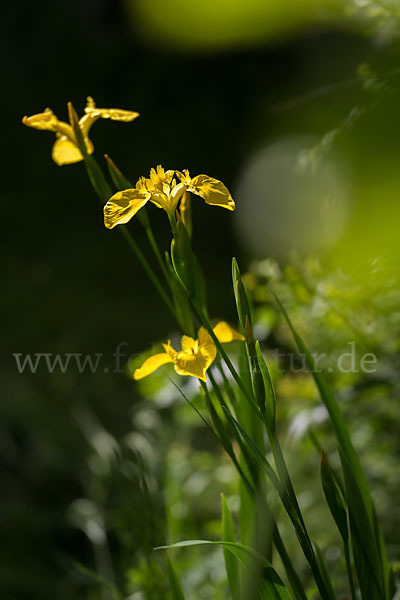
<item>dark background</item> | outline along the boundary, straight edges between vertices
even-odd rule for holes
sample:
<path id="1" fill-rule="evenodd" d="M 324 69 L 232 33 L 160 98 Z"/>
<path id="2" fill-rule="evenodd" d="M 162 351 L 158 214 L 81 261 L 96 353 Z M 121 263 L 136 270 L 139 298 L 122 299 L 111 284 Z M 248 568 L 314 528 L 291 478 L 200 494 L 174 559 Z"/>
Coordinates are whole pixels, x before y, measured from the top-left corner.
<path id="1" fill-rule="evenodd" d="M 396 61 L 396 51 L 382 50 L 360 31 L 340 25 L 306 27 L 284 38 L 247 47 L 207 53 L 186 52 L 145 42 L 117 1 L 73 1 L 6 4 L 2 7 L 1 44 L 3 90 L 0 98 L 2 168 L 1 337 L 2 346 L 0 448 L 1 481 L 0 508 L 0 596 L 6 599 L 85 598 L 85 588 L 76 588 L 73 561 L 92 565 L 92 556 L 86 537 L 70 525 L 66 516 L 70 503 L 85 492 L 87 443 L 74 417 L 83 406 L 89 408 L 118 440 L 133 427 L 127 416 L 137 400 L 133 384 L 122 374 L 50 373 L 18 374 L 12 353 L 59 352 L 102 353 L 111 360 L 117 344 L 127 341 L 129 353 L 137 353 L 173 330 L 174 323 L 116 230 L 110 232 L 103 227 L 101 208 L 81 164 L 59 167 L 51 161 L 52 134 L 22 127 L 21 116 L 37 113 L 49 105 L 60 119 L 66 119 L 66 102 L 71 100 L 81 115 L 87 95 L 92 95 L 100 107 L 125 108 L 140 111 L 141 117 L 132 124 L 97 121 L 91 133 L 99 162 L 106 151 L 133 181 L 157 164 L 174 169 L 190 168 L 192 174 L 205 173 L 219 178 L 234 192 L 240 170 L 248 157 L 265 143 L 287 133 L 323 134 L 347 116 L 350 107 L 359 100 L 359 89 L 350 88 L 280 111 L 279 104 L 337 80 L 352 78 L 359 63 L 371 60 L 390 68 Z M 208 208 L 199 200 L 194 202 L 195 226 L 194 245 L 209 279 L 211 316 L 234 320 L 233 300 L 230 290 L 230 256 L 237 255 L 245 269 L 251 259 L 225 211 Z M 351 152 L 356 161 L 358 148 L 369 146 L 362 156 L 372 164 L 374 148 L 382 147 L 380 116 L 363 125 Z M 165 214 L 150 207 L 154 228 L 161 247 L 167 248 L 170 236 Z M 386 152 L 397 143 L 398 121 L 395 97 L 387 101 L 394 129 L 384 135 Z M 138 223 L 132 221 L 130 228 L 140 246 L 148 247 Z"/>

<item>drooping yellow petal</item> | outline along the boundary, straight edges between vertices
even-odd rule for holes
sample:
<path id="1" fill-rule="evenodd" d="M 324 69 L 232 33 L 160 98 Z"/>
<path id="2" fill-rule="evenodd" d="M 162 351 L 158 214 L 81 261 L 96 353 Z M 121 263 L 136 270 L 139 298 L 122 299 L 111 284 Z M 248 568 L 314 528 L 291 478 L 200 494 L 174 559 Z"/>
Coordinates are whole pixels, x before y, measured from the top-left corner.
<path id="1" fill-rule="evenodd" d="M 83 157 L 77 145 L 73 143 L 70 139 L 63 135 L 58 137 L 52 148 L 52 158 L 58 165 L 71 164 L 81 161 Z M 88 152 L 90 155 L 93 151 L 93 147 L 92 145 L 88 147 Z"/>
<path id="2" fill-rule="evenodd" d="M 223 343 L 227 343 L 238 340 L 245 340 L 244 336 L 231 327 L 227 322 L 221 320 L 213 329 L 213 330 L 219 342 Z"/>
<path id="3" fill-rule="evenodd" d="M 136 369 L 133 376 L 135 380 L 141 379 L 151 374 L 160 367 L 165 364 L 173 362 L 173 359 L 166 353 L 159 353 L 152 356 L 147 359 L 140 368 Z"/>
<path id="4" fill-rule="evenodd" d="M 30 117 L 26 116 L 23 117 L 22 121 L 24 125 L 40 130 L 47 130 L 55 132 L 57 130 L 57 126 L 58 120 L 55 114 L 48 108 L 46 108 L 43 113 L 39 113 L 31 116 Z"/>
<path id="5" fill-rule="evenodd" d="M 140 115 L 137 112 L 120 109 L 104 109 L 96 107 L 93 98 L 89 97 L 87 99 L 87 105 L 85 109 L 85 115 L 81 118 L 79 122 L 83 135 L 87 136 L 90 128 L 96 120 L 100 118 L 128 122 L 132 121 Z"/>
<path id="6" fill-rule="evenodd" d="M 146 204 L 150 197 L 150 194 L 139 191 L 138 189 L 133 188 L 118 192 L 109 199 L 104 208 L 104 221 L 105 225 L 109 230 L 120 224 L 126 223 Z"/>
<path id="7" fill-rule="evenodd" d="M 226 208 L 229 210 L 235 210 L 235 204 L 229 191 L 222 182 L 206 175 L 198 175 L 191 179 L 187 184 L 187 190 L 203 198 L 207 204 Z"/>
<path id="8" fill-rule="evenodd" d="M 110 118 L 108 119 L 124 122 L 130 122 L 139 117 L 140 116 L 139 112 L 122 109 L 101 109 L 101 118 Z"/>
<path id="9" fill-rule="evenodd" d="M 73 143 L 75 138 L 72 127 L 67 123 L 58 119 L 51 109 L 46 108 L 43 112 L 29 117 L 25 116 L 22 120 L 23 124 L 39 130 L 46 130 L 54 132 L 60 136 L 64 136 Z"/>

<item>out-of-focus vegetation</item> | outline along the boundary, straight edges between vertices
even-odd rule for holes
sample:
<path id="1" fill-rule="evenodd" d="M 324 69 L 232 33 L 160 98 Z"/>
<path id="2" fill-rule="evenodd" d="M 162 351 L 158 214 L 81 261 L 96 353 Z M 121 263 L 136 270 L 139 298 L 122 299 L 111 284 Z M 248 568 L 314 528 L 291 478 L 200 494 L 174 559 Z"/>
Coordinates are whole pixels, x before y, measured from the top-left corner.
<path id="1" fill-rule="evenodd" d="M 367 472 L 392 561 L 399 561 L 399 514 L 395 500 L 399 492 L 399 367 L 398 204 L 399 188 L 399 16 L 396 2 L 303 3 L 302 8 L 275 3 L 229 3 L 131 2 L 133 10 L 113 2 L 70 2 L 58 4 L 56 13 L 52 3 L 11 5 L 4 10 L 2 33 L 7 91 L 2 98 L 4 164 L 8 164 L 2 183 L 3 352 L 0 445 L 2 470 L 0 596 L 8 599 L 109 598 L 115 588 L 129 599 L 169 597 L 164 555 L 151 549 L 180 539 L 220 537 L 220 491 L 224 493 L 236 520 L 240 506 L 235 471 L 202 421 L 169 381 L 157 374 L 137 387 L 122 373 L 112 373 L 117 345 L 127 341 L 126 354 L 135 354 L 174 331 L 174 324 L 117 237 L 103 230 L 101 210 L 80 166 L 59 169 L 48 160 L 51 140 L 21 128 L 19 117 L 51 105 L 62 119 L 66 93 L 79 108 L 89 92 L 102 104 L 138 110 L 142 116 L 133 126 L 94 131 L 95 147 L 107 150 L 132 180 L 159 162 L 209 173 L 226 181 L 238 204 L 235 232 L 228 229 L 225 217 L 196 204 L 194 244 L 208 275 L 212 315 L 235 320 L 233 297 L 229 298 L 230 256 L 239 253 L 248 266 L 246 281 L 253 298 L 256 330 L 270 362 L 278 395 L 279 430 L 307 523 L 322 547 L 337 590 L 347 590 L 344 570 L 338 564 L 340 539 L 322 499 L 317 446 L 321 441 L 329 454 L 334 440 L 310 377 L 292 357 L 293 343 L 268 290 L 276 289 L 311 349 L 328 354 L 321 362 L 332 383 Z M 221 548 L 175 550 L 173 558 L 188 598 L 225 598 L 227 593 L 225 567 Z M 18 374 L 13 352 L 103 353 L 107 361 L 96 374 L 69 369 Z M 350 350 L 354 341 L 357 366 L 362 355 L 373 353 L 377 358 L 375 373 L 337 371 L 337 357 Z M 307 579 L 307 571 L 289 523 L 281 531 L 297 567 Z M 163 218 L 154 214 L 154 225 L 161 246 L 169 244 Z M 198 386 L 191 379 L 182 388 L 192 399 Z M 141 230 L 131 226 L 139 245 L 145 242 Z M 275 362 L 277 347 L 283 355 Z"/>

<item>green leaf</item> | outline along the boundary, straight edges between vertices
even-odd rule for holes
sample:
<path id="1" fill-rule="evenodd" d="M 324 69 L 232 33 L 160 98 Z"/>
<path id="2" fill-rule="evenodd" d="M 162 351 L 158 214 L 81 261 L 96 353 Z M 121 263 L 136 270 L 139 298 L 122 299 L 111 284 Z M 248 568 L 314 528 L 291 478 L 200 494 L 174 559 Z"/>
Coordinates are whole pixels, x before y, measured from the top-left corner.
<path id="1" fill-rule="evenodd" d="M 247 321 L 251 326 L 251 316 L 249 300 L 248 301 L 247 293 L 243 284 L 238 264 L 234 257 L 232 260 L 232 274 L 233 286 L 238 315 L 240 323 L 244 332 L 246 329 L 246 325 Z"/>
<path id="2" fill-rule="evenodd" d="M 229 551 L 252 573 L 261 569 L 260 582 L 258 588 L 259 597 L 263 600 L 291 600 L 290 594 L 277 573 L 270 563 L 262 555 L 252 548 L 238 543 L 223 541 L 193 540 L 188 540 L 165 546 L 155 548 L 155 550 L 179 548 L 202 545 L 213 545 L 220 546 Z"/>
<path id="3" fill-rule="evenodd" d="M 112 190 L 95 159 L 91 156 L 87 155 L 84 157 L 84 161 L 87 172 L 92 185 L 102 202 L 106 203 L 112 195 Z"/>
<path id="4" fill-rule="evenodd" d="M 256 343 L 256 351 L 259 368 L 263 379 L 264 387 L 264 393 L 265 395 L 263 405 L 266 423 L 272 433 L 275 429 L 276 411 L 276 401 L 275 392 L 267 365 L 261 351 L 258 340 Z"/>
<path id="5" fill-rule="evenodd" d="M 107 163 L 108 171 L 116 189 L 120 191 L 125 189 L 134 187 L 130 181 L 125 177 L 121 171 L 116 165 L 112 159 L 105 153 L 105 158 Z"/>
<path id="6" fill-rule="evenodd" d="M 186 600 L 184 595 L 178 578 L 175 571 L 172 563 L 168 555 L 167 558 L 167 573 L 171 592 L 172 600 Z"/>
<path id="7" fill-rule="evenodd" d="M 348 500 L 350 527 L 352 536 L 352 544 L 355 564 L 362 598 L 366 600 L 381 600 L 385 598 L 385 593 L 382 581 L 382 576 L 379 552 L 376 542 L 375 536 L 363 498 L 353 472 L 345 456 L 341 455 L 344 474 L 346 493 Z"/>
<path id="8" fill-rule="evenodd" d="M 323 556 L 320 549 L 318 545 L 314 541 L 314 549 L 317 562 L 321 573 L 325 583 L 326 589 L 331 599 L 332 600 L 336 600 L 336 598 L 331 582 L 325 563 Z"/>
<path id="9" fill-rule="evenodd" d="M 176 226 L 176 234 L 171 244 L 171 256 L 174 269 L 179 280 L 182 284 L 190 298 L 194 298 L 196 291 L 195 278 L 193 260 L 193 254 L 191 248 L 191 243 L 186 229 L 183 223 L 179 221 Z"/>
<path id="10" fill-rule="evenodd" d="M 240 596 L 240 584 L 238 564 L 236 559 L 229 550 L 223 548 L 225 562 L 229 585 L 233 600 L 239 600 Z M 222 515 L 222 538 L 224 542 L 235 542 L 235 536 L 232 516 L 224 494 L 221 493 Z"/>
<path id="11" fill-rule="evenodd" d="M 332 516 L 335 521 L 343 540 L 347 541 L 348 537 L 347 508 L 341 491 L 334 477 L 324 451 L 321 448 L 321 456 L 320 473 L 323 490 Z"/>
<path id="12" fill-rule="evenodd" d="M 283 493 L 283 488 L 274 470 L 257 445 L 235 418 L 225 409 L 225 413 L 233 428 L 235 428 L 240 433 L 247 444 L 247 448 L 254 457 L 257 463 L 262 469 L 280 495 Z"/>
<path id="13" fill-rule="evenodd" d="M 232 445 L 228 430 L 227 428 L 218 414 L 213 404 L 208 390 L 206 386 L 201 382 L 203 384 L 201 387 L 201 391 L 206 403 L 214 430 L 220 442 L 230 457 L 234 456 L 233 448 Z"/>
<path id="14" fill-rule="evenodd" d="M 300 352 L 305 356 L 307 364 L 319 391 L 321 399 L 327 408 L 340 451 L 342 466 L 345 480 L 346 498 L 349 510 L 350 524 L 356 567 L 363 599 L 367 600 L 382 599 L 389 600 L 389 567 L 385 548 L 380 528 L 376 520 L 374 508 L 369 486 L 357 453 L 352 443 L 346 423 L 332 391 L 322 372 L 316 368 L 314 360 L 304 342 L 294 327 L 285 309 L 276 294 L 272 292 L 292 333 Z"/>
<path id="15" fill-rule="evenodd" d="M 227 417 L 233 427 L 239 431 L 247 443 L 247 447 L 251 449 L 252 454 L 257 462 L 278 492 L 282 502 L 293 525 L 300 544 L 305 555 L 310 565 L 323 598 L 330 598 L 329 590 L 326 588 L 326 584 L 320 571 L 320 567 L 316 559 L 312 545 L 299 508 L 297 502 L 292 500 L 292 496 L 281 482 L 272 467 L 263 454 L 251 438 L 239 423 L 226 411 Z M 302 590 L 298 582 L 292 576 L 291 581 L 292 585 L 298 597 L 301 597 Z"/>
<path id="16" fill-rule="evenodd" d="M 83 574 L 101 586 L 101 587 L 109 592 L 114 600 L 123 600 L 121 594 L 115 585 L 114 585 L 101 576 L 85 566 L 79 563 L 75 563 L 75 567 Z"/>
<path id="17" fill-rule="evenodd" d="M 171 259 L 166 251 L 165 255 L 165 259 L 170 288 L 172 293 L 176 317 L 184 333 L 192 337 L 196 337 L 193 322 L 192 313 L 187 295 L 181 283 L 178 279 L 171 263 Z"/>

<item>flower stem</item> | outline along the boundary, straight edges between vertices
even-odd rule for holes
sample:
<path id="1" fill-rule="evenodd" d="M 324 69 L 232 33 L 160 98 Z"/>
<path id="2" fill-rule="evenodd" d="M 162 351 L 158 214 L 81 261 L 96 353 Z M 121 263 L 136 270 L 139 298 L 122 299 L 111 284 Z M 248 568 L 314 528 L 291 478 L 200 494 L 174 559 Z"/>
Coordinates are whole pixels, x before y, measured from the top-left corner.
<path id="1" fill-rule="evenodd" d="M 347 539 L 343 539 L 344 550 L 346 565 L 348 576 L 352 600 L 357 600 L 357 596 L 355 588 L 351 562 L 349 546 L 349 540 Z"/>
<path id="2" fill-rule="evenodd" d="M 130 233 L 126 227 L 123 225 L 119 228 L 123 236 L 137 257 L 143 268 L 156 289 L 164 301 L 167 307 L 174 317 L 176 316 L 174 308 L 172 303 L 147 260 L 141 251 L 139 247 Z"/>
<path id="3" fill-rule="evenodd" d="M 146 273 L 168 308 L 175 318 L 175 311 L 172 303 L 140 248 L 129 231 L 126 226 L 123 225 L 118 228 L 128 244 L 135 254 Z M 86 155 L 84 159 L 85 166 L 91 183 L 96 193 L 102 202 L 107 202 L 112 193 L 112 191 L 103 173 L 94 157 Z M 155 248 L 157 246 L 154 237 L 151 232 L 155 247 L 152 245 L 153 251 L 157 254 Z M 147 235 L 149 235 L 146 228 Z M 159 252 L 157 247 L 158 255 Z M 162 260 L 160 255 L 161 263 Z"/>
<path id="4" fill-rule="evenodd" d="M 259 418 L 262 419 L 255 401 L 252 395 L 250 395 L 246 387 L 234 367 L 222 345 L 219 341 L 214 332 L 209 321 L 196 298 L 190 298 L 194 308 L 198 316 L 210 335 L 228 368 L 243 394 L 253 407 L 255 410 Z"/>
<path id="5" fill-rule="evenodd" d="M 150 224 L 145 227 L 146 234 L 153 251 L 158 262 L 165 279 L 169 286 L 169 275 L 164 261 L 162 257 L 156 241 Z"/>

